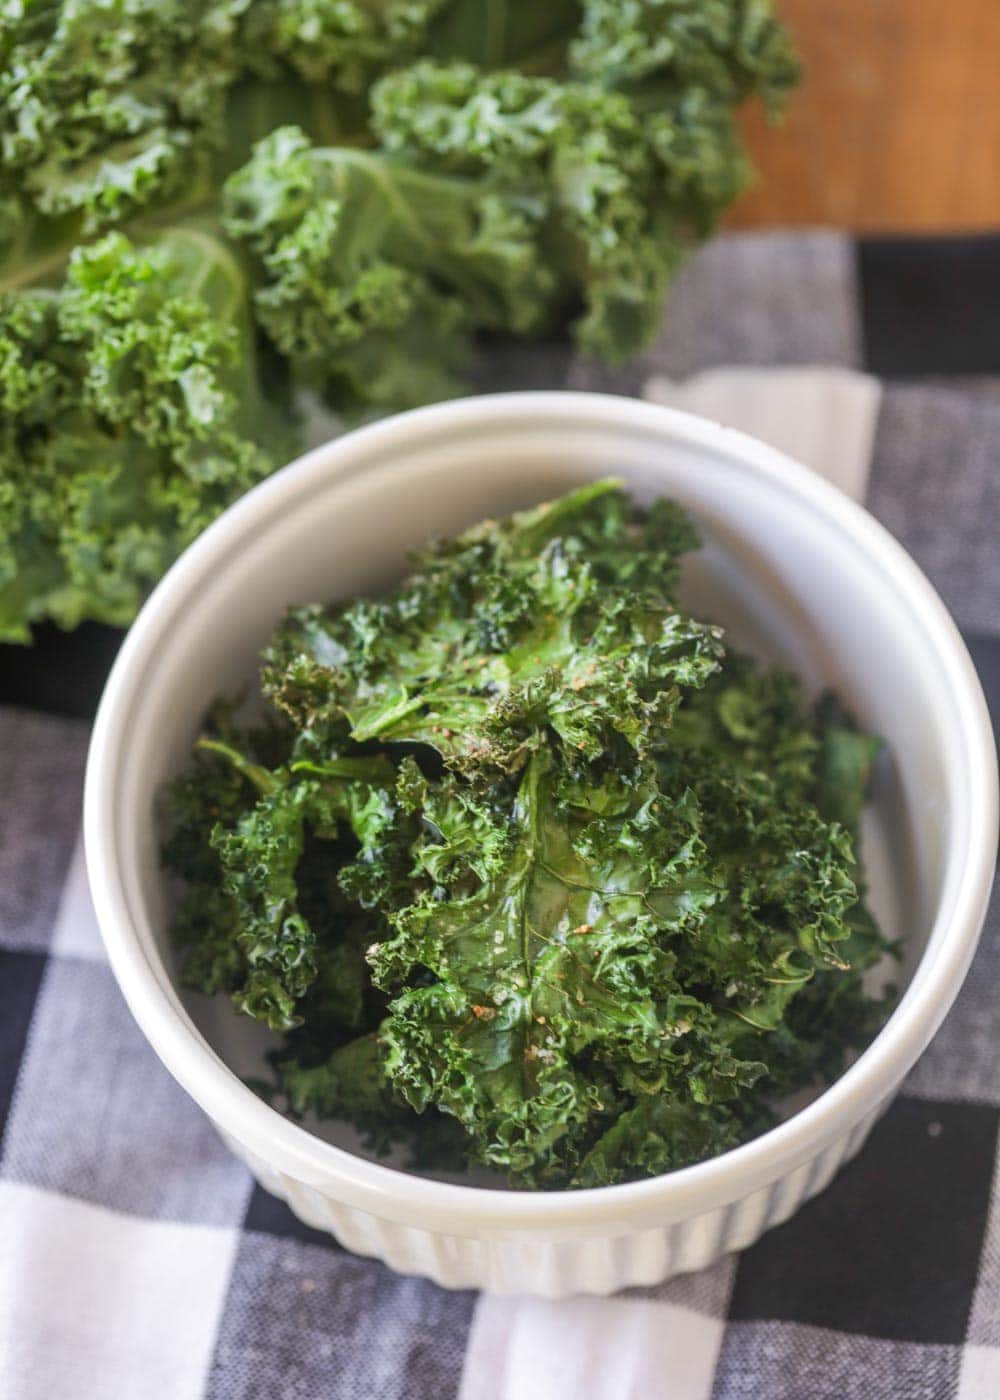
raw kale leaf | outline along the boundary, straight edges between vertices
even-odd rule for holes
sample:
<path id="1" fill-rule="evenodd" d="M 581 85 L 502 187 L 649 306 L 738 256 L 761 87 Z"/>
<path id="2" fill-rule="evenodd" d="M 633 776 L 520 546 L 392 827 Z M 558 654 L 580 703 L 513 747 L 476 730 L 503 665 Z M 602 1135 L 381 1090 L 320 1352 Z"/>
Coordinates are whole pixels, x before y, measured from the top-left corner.
<path id="1" fill-rule="evenodd" d="M 60 290 L 0 295 L 0 639 L 29 640 L 31 623 L 45 615 L 70 628 L 86 617 L 123 625 L 130 620 L 145 594 L 181 549 L 230 502 L 264 476 L 294 440 L 282 404 L 261 391 L 246 282 L 229 251 L 210 235 L 188 228 L 165 232 L 154 248 L 139 250 L 117 232 L 75 252 Z"/>
<path id="2" fill-rule="evenodd" d="M 640 349 L 659 330 L 667 287 L 682 259 L 710 230 L 749 177 L 733 108 L 752 94 L 776 110 L 796 77 L 795 57 L 766 0 L 318 0 L 22 0 L 0 10 L 0 396 L 5 416 L 0 452 L 0 637 L 27 642 L 36 620 L 129 622 L 149 588 L 203 523 L 302 446 L 293 395 L 317 395 L 342 421 L 461 393 L 480 342 L 573 334 L 582 350 L 615 361 Z"/>
<path id="3" fill-rule="evenodd" d="M 522 1187 L 596 1186 L 663 1171 L 724 1151 L 771 1124 L 777 1097 L 839 1071 L 846 1052 L 874 1035 L 890 1002 L 866 994 L 862 975 L 887 949 L 863 902 L 856 833 L 877 746 L 828 698 L 810 710 L 794 678 L 723 649 L 720 632 L 677 610 L 679 559 L 696 539 L 681 511 L 666 501 L 640 510 L 611 479 L 586 485 L 553 502 L 431 545 L 414 556 L 414 572 L 386 596 L 296 611 L 279 630 L 265 658 L 262 689 L 281 717 L 265 738 L 237 733 L 226 716 L 202 743 L 195 771 L 177 782 L 168 863 L 187 883 L 176 921 L 188 980 L 205 991 L 229 990 L 238 1008 L 287 1035 L 273 1062 L 290 1110 L 351 1119 L 378 1149 L 407 1141 L 424 1164 L 452 1163 L 458 1149 Z"/>
<path id="4" fill-rule="evenodd" d="M 300 129 L 285 126 L 258 145 L 250 162 L 227 182 L 223 208 L 225 228 L 258 259 L 257 313 L 260 323 L 305 383 L 313 384 L 337 401 L 406 406 L 457 392 L 460 369 L 469 360 L 469 332 L 490 327 L 527 335 L 545 327 L 557 275 L 546 263 L 539 245 L 543 206 L 519 189 L 509 193 L 441 174 L 426 174 L 381 152 L 341 147 L 314 148 Z"/>

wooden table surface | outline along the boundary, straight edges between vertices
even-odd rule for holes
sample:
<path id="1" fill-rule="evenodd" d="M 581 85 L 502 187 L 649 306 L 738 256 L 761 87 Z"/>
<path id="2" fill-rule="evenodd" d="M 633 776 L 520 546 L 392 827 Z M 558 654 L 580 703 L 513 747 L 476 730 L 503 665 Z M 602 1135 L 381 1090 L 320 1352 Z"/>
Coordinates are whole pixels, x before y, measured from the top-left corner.
<path id="1" fill-rule="evenodd" d="M 748 112 L 745 126 L 761 179 L 733 210 L 729 223 L 741 227 L 824 224 L 864 231 L 958 232 L 1000 228 L 1000 0 L 777 0 L 778 8 L 792 29 L 807 71 L 782 126 L 769 129 L 759 112 Z"/>

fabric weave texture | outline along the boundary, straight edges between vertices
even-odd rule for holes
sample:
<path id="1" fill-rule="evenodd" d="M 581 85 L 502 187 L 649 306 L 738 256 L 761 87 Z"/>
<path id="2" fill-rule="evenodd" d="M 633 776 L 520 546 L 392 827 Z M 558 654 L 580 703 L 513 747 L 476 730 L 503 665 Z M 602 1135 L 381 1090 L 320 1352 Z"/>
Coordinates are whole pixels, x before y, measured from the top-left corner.
<path id="1" fill-rule="evenodd" d="M 1000 901 L 995 897 L 974 967 L 951 1015 L 862 1152 L 822 1195 L 744 1254 L 657 1288 L 559 1303 L 448 1292 L 347 1253 L 261 1190 L 158 1061 L 130 1017 L 106 963 L 91 907 L 79 842 L 82 779 L 93 685 L 82 650 L 0 651 L 0 957 L 0 1400 L 685 1400 L 991 1400 L 1000 1394 L 1000 1063 Z M 963 246 L 900 255 L 896 287 L 890 246 L 863 248 L 835 233 L 727 235 L 705 249 L 682 276 L 661 338 L 639 362 L 610 372 L 553 346 L 492 352 L 479 368 L 482 388 L 587 388 L 645 396 L 705 413 L 773 441 L 863 500 L 916 557 L 958 620 L 1000 719 L 1000 328 L 945 338 L 961 352 L 949 363 L 930 320 L 915 321 L 909 292 L 962 274 Z M 899 307 L 900 344 L 892 342 L 893 297 Z"/>

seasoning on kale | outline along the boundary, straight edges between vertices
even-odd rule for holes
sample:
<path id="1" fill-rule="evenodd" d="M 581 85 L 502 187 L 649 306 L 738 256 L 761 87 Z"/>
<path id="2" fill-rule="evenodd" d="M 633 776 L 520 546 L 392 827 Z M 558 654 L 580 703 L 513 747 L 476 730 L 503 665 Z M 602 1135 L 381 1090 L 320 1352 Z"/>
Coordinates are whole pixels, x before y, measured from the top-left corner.
<path id="1" fill-rule="evenodd" d="M 293 611 L 264 656 L 263 691 L 280 719 L 267 730 L 240 735 L 226 714 L 169 795 L 175 820 L 166 863 L 188 883 L 175 923 L 188 983 L 205 991 L 229 990 L 238 1008 L 285 1034 L 274 1065 L 290 1110 L 351 1119 L 380 1147 L 405 1139 L 427 1154 L 446 1143 L 524 1187 L 605 1185 L 671 1169 L 723 1151 L 771 1124 L 776 1097 L 838 1071 L 847 1050 L 871 1038 L 888 1004 L 865 994 L 861 976 L 888 948 L 864 906 L 854 845 L 877 742 L 859 733 L 830 698 L 808 708 L 792 675 L 764 670 L 724 647 L 720 630 L 679 612 L 675 594 L 680 556 L 697 542 L 681 510 L 665 500 L 640 510 L 611 479 L 420 551 L 409 577 L 388 595 Z"/>

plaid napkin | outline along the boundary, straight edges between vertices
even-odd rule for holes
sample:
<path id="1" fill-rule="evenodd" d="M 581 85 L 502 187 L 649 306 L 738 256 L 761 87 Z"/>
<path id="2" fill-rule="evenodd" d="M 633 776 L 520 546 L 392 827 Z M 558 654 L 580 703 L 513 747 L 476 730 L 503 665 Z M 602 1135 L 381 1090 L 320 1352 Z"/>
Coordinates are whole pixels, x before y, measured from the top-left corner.
<path id="1" fill-rule="evenodd" d="M 978 957 L 953 1013 L 862 1153 L 821 1196 L 750 1250 L 703 1272 L 612 1298 L 550 1302 L 449 1293 L 344 1252 L 258 1188 L 154 1057 L 129 1016 L 104 959 L 88 895 L 79 844 L 80 796 L 90 708 L 116 637 L 97 628 L 66 639 L 44 634 L 34 654 L 0 648 L 0 655 L 0 1007 L 0 1400 L 425 1400 L 853 1400 L 991 1400 L 1000 1394 L 1000 1198 L 993 1188 L 1000 1121 L 1000 906 L 995 902 Z M 997 243 L 856 245 L 836 234 L 727 237 L 710 246 L 683 275 L 663 338 L 640 363 L 610 374 L 551 346 L 492 357 L 482 376 L 489 387 L 585 387 L 643 394 L 743 426 L 798 456 L 868 504 L 924 566 L 963 628 L 992 700 L 1000 711 L 1000 253 Z"/>

